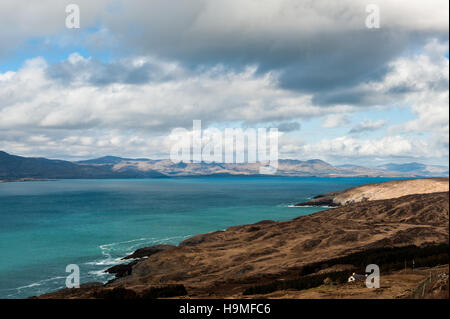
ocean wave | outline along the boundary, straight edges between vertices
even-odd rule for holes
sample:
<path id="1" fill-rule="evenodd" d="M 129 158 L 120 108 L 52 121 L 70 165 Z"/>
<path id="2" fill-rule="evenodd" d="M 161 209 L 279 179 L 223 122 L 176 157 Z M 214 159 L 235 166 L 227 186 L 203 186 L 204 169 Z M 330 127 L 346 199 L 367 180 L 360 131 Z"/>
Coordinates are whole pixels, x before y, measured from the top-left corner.
<path id="1" fill-rule="evenodd" d="M 52 281 L 56 281 L 61 279 L 65 279 L 67 277 L 62 276 L 58 276 L 54 277 L 48 278 L 35 282 L 22 286 L 14 288 L 1 289 L 4 291 L 15 291 L 15 292 L 8 295 L 5 296 L 11 298 L 21 294 L 23 290 L 27 290 L 29 289 L 43 286 L 44 284 Z M 49 290 L 44 288 L 42 291 L 45 293 L 46 290 Z"/>
<path id="2" fill-rule="evenodd" d="M 122 259 L 138 249 L 143 247 L 166 243 L 178 240 L 181 241 L 193 235 L 186 235 L 184 236 L 176 236 L 157 239 L 153 237 L 149 238 L 140 238 L 124 241 L 103 244 L 98 246 L 101 251 L 103 258 L 86 263 L 84 264 L 96 267 L 99 266 L 104 266 L 99 271 L 98 269 L 87 271 L 90 275 L 103 278 L 106 276 L 112 276 L 104 271 L 113 266 L 129 262 L 129 261 Z"/>
<path id="3" fill-rule="evenodd" d="M 98 246 L 100 250 L 103 257 L 102 259 L 97 260 L 85 263 L 85 264 L 89 265 L 98 266 L 110 266 L 119 264 L 124 262 L 122 258 L 131 253 L 139 247 L 144 245 L 151 244 L 155 242 L 156 238 L 139 238 L 130 240 L 103 244 Z"/>
<path id="4" fill-rule="evenodd" d="M 104 271 L 115 265 L 130 262 L 122 259 L 136 250 L 143 247 L 171 242 L 181 241 L 193 235 L 187 235 L 183 236 L 177 236 L 162 238 L 140 238 L 123 241 L 104 244 L 98 246 L 101 252 L 102 258 L 92 261 L 83 263 L 85 265 L 90 266 L 91 269 L 87 270 L 88 278 L 105 282 L 115 276 Z M 65 288 L 65 285 L 56 287 L 54 285 L 48 286 L 49 283 L 58 281 L 66 278 L 66 276 L 57 276 L 48 278 L 15 288 L 0 289 L 0 291 L 10 292 L 12 293 L 6 295 L 7 298 L 14 298 L 23 295 L 24 291 L 29 290 L 33 291 L 32 294 L 38 295 L 52 291 Z"/>
<path id="5" fill-rule="evenodd" d="M 88 274 L 94 277 L 103 277 L 112 276 L 114 275 L 105 272 L 106 269 L 101 269 L 103 270 L 89 271 Z"/>

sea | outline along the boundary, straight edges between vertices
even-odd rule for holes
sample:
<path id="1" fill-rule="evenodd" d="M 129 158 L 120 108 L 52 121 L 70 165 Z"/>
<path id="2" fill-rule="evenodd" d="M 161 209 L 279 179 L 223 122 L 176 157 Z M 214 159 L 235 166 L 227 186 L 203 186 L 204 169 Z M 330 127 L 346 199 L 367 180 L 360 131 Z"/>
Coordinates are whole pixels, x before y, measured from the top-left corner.
<path id="1" fill-rule="evenodd" d="M 103 270 L 123 262 L 122 258 L 139 248 L 163 243 L 175 245 L 196 234 L 224 230 L 230 226 L 253 223 L 263 220 L 283 221 L 324 210 L 328 207 L 293 207 L 295 203 L 306 201 L 316 195 L 369 183 L 386 181 L 392 179 L 382 178 L 254 177 L 201 177 L 193 178 L 99 180 L 64 180 L 0 183 L 0 298 L 26 298 L 65 288 L 67 275 L 66 266 L 76 264 L 80 270 L 80 282 L 106 282 L 114 277 Z"/>

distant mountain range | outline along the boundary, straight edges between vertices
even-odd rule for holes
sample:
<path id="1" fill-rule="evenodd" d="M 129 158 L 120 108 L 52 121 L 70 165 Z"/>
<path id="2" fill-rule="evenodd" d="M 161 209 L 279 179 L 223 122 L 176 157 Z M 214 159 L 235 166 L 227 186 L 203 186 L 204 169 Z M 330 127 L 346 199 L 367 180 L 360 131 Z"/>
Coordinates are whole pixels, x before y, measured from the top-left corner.
<path id="1" fill-rule="evenodd" d="M 44 158 L 29 158 L 11 155 L 5 152 L 0 151 L 0 180 L 40 179 L 71 179 L 78 178 L 82 179 L 97 178 L 146 178 L 165 177 L 163 174 L 149 170 L 143 171 L 132 169 L 115 170 L 113 164 L 105 163 L 102 165 L 82 165 L 78 163 L 60 160 L 52 160 Z"/>
<path id="2" fill-rule="evenodd" d="M 401 172 L 408 173 L 412 172 L 415 174 L 424 174 L 428 175 L 433 174 L 438 174 L 449 175 L 449 168 L 445 166 L 431 165 L 426 165 L 421 163 L 413 162 L 412 163 L 400 164 L 395 164 L 391 163 L 379 166 L 378 168 L 383 170 Z"/>
<path id="3" fill-rule="evenodd" d="M 16 156 L 0 151 L 0 180 L 5 181 L 43 179 L 72 179 L 77 178 L 81 179 L 98 178 L 156 178 L 190 176 L 208 176 L 259 175 L 260 164 L 256 163 L 252 164 L 200 163 L 174 163 L 170 160 L 154 160 L 142 158 L 136 159 L 108 156 L 89 160 L 74 162 L 59 160 L 52 160 L 44 158 L 31 158 Z M 448 176 L 449 172 L 448 167 L 422 164 L 418 163 L 396 164 L 387 164 L 373 168 L 368 168 L 351 164 L 335 166 L 318 159 L 304 161 L 298 160 L 279 160 L 276 176 L 294 176 L 343 177 L 367 176 L 374 177 L 378 176 L 387 177 L 435 177 Z"/>

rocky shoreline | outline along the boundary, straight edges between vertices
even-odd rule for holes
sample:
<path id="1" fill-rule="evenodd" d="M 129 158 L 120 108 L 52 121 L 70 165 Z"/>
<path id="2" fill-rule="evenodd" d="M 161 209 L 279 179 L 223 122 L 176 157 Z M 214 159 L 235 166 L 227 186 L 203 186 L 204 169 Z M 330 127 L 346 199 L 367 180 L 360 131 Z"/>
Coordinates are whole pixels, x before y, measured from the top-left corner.
<path id="1" fill-rule="evenodd" d="M 165 244 L 159 244 L 161 245 L 156 245 L 142 248 L 138 249 L 131 254 L 121 259 L 126 260 L 132 259 L 131 263 L 116 265 L 105 270 L 106 273 L 114 274 L 118 278 L 124 277 L 130 275 L 132 271 L 132 267 L 136 265 L 141 261 L 155 254 L 166 250 L 175 248 L 177 246 Z"/>
<path id="2" fill-rule="evenodd" d="M 197 235 L 182 242 L 178 246 L 164 245 L 142 248 L 123 259 L 132 261 L 128 264 L 114 266 L 106 271 L 116 274 L 116 278 L 103 285 L 95 284 L 84 285 L 79 290 L 67 289 L 40 296 L 40 298 L 102 298 L 110 296 L 127 296 L 133 298 L 142 298 L 146 296 L 204 298 L 242 298 L 253 285 L 271 286 L 274 281 L 298 282 L 299 275 L 314 265 L 323 265 L 316 269 L 308 270 L 308 276 L 323 277 L 323 273 L 338 273 L 356 267 L 338 263 L 332 264 L 333 260 L 342 259 L 359 253 L 363 254 L 381 249 L 411 246 L 416 251 L 441 244 L 449 245 L 449 192 L 428 193 L 408 195 L 390 199 L 356 202 L 284 222 L 264 221 L 255 224 L 230 227 L 224 231 Z M 442 187 L 442 181 L 436 180 L 435 187 Z M 387 186 L 398 189 L 398 182 Z M 431 189 L 429 183 L 425 182 L 425 191 Z M 426 258 L 438 258 L 434 255 Z"/>
<path id="3" fill-rule="evenodd" d="M 335 207 L 342 206 L 334 201 L 335 197 L 344 192 L 345 191 L 338 191 L 336 192 L 332 192 L 318 195 L 314 197 L 310 200 L 306 202 L 295 204 L 294 206 L 298 207 L 307 206 L 318 206 L 331 207 Z"/>

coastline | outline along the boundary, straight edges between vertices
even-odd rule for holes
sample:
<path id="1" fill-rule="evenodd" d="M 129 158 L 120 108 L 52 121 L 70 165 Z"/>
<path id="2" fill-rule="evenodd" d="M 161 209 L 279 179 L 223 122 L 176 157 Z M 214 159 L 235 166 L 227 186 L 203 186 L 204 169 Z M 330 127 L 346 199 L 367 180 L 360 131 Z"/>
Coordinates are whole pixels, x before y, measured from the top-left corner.
<path id="1" fill-rule="evenodd" d="M 153 178 L 155 177 L 127 177 L 83 178 L 29 178 L 7 179 L 0 179 L 0 183 L 32 182 L 47 181 L 79 180 L 135 180 L 158 179 L 174 179 L 197 178 L 288 178 L 324 178 L 335 179 L 358 178 L 376 178 L 392 180 L 392 181 L 415 180 L 419 179 L 422 180 L 448 180 L 450 177 L 434 176 L 412 176 L 408 177 L 402 176 L 386 176 L 382 175 L 378 176 L 345 175 L 341 176 L 335 176 L 299 175 L 276 175 L 244 174 L 210 174 L 208 175 L 186 175 L 168 176 Z M 300 206 L 307 207 L 337 207 L 341 205 L 332 202 L 332 199 L 347 190 L 339 191 L 317 195 L 312 200 L 302 203 L 293 204 L 293 206 L 300 207 Z"/>
<path id="2" fill-rule="evenodd" d="M 19 178 L 19 179 L 1 180 L 0 179 L 0 183 L 8 183 L 23 182 L 27 182 L 44 181 L 55 181 L 58 179 L 44 179 L 38 178 L 40 179 L 32 178 Z"/>
<path id="3" fill-rule="evenodd" d="M 133 260 L 128 264 L 122 264 L 109 272 L 120 274 L 114 279 L 101 286 L 83 288 L 77 295 L 81 298 L 101 297 L 118 289 L 131 289 L 136 296 L 143 293 L 142 288 L 171 287 L 182 284 L 187 290 L 189 297 L 228 297 L 237 295 L 241 297 L 244 290 L 257 283 L 270 285 L 274 280 L 293 280 L 308 264 L 329 261 L 360 252 L 368 252 L 384 247 L 401 247 L 411 245 L 420 251 L 424 247 L 442 244 L 448 245 L 448 209 L 448 191 L 439 193 L 407 195 L 399 198 L 385 200 L 365 201 L 323 211 L 284 222 L 264 221 L 253 224 L 229 227 L 224 231 L 196 235 L 175 246 L 166 247 L 167 249 L 156 251 L 154 247 L 148 247 L 135 251 L 139 258 L 124 257 Z M 43 298 L 65 298 L 72 295 L 64 290 L 41 296 Z M 360 220 L 363 213 L 367 222 Z M 405 216 L 411 221 L 405 223 Z M 184 266 L 179 266 L 182 259 Z"/>

